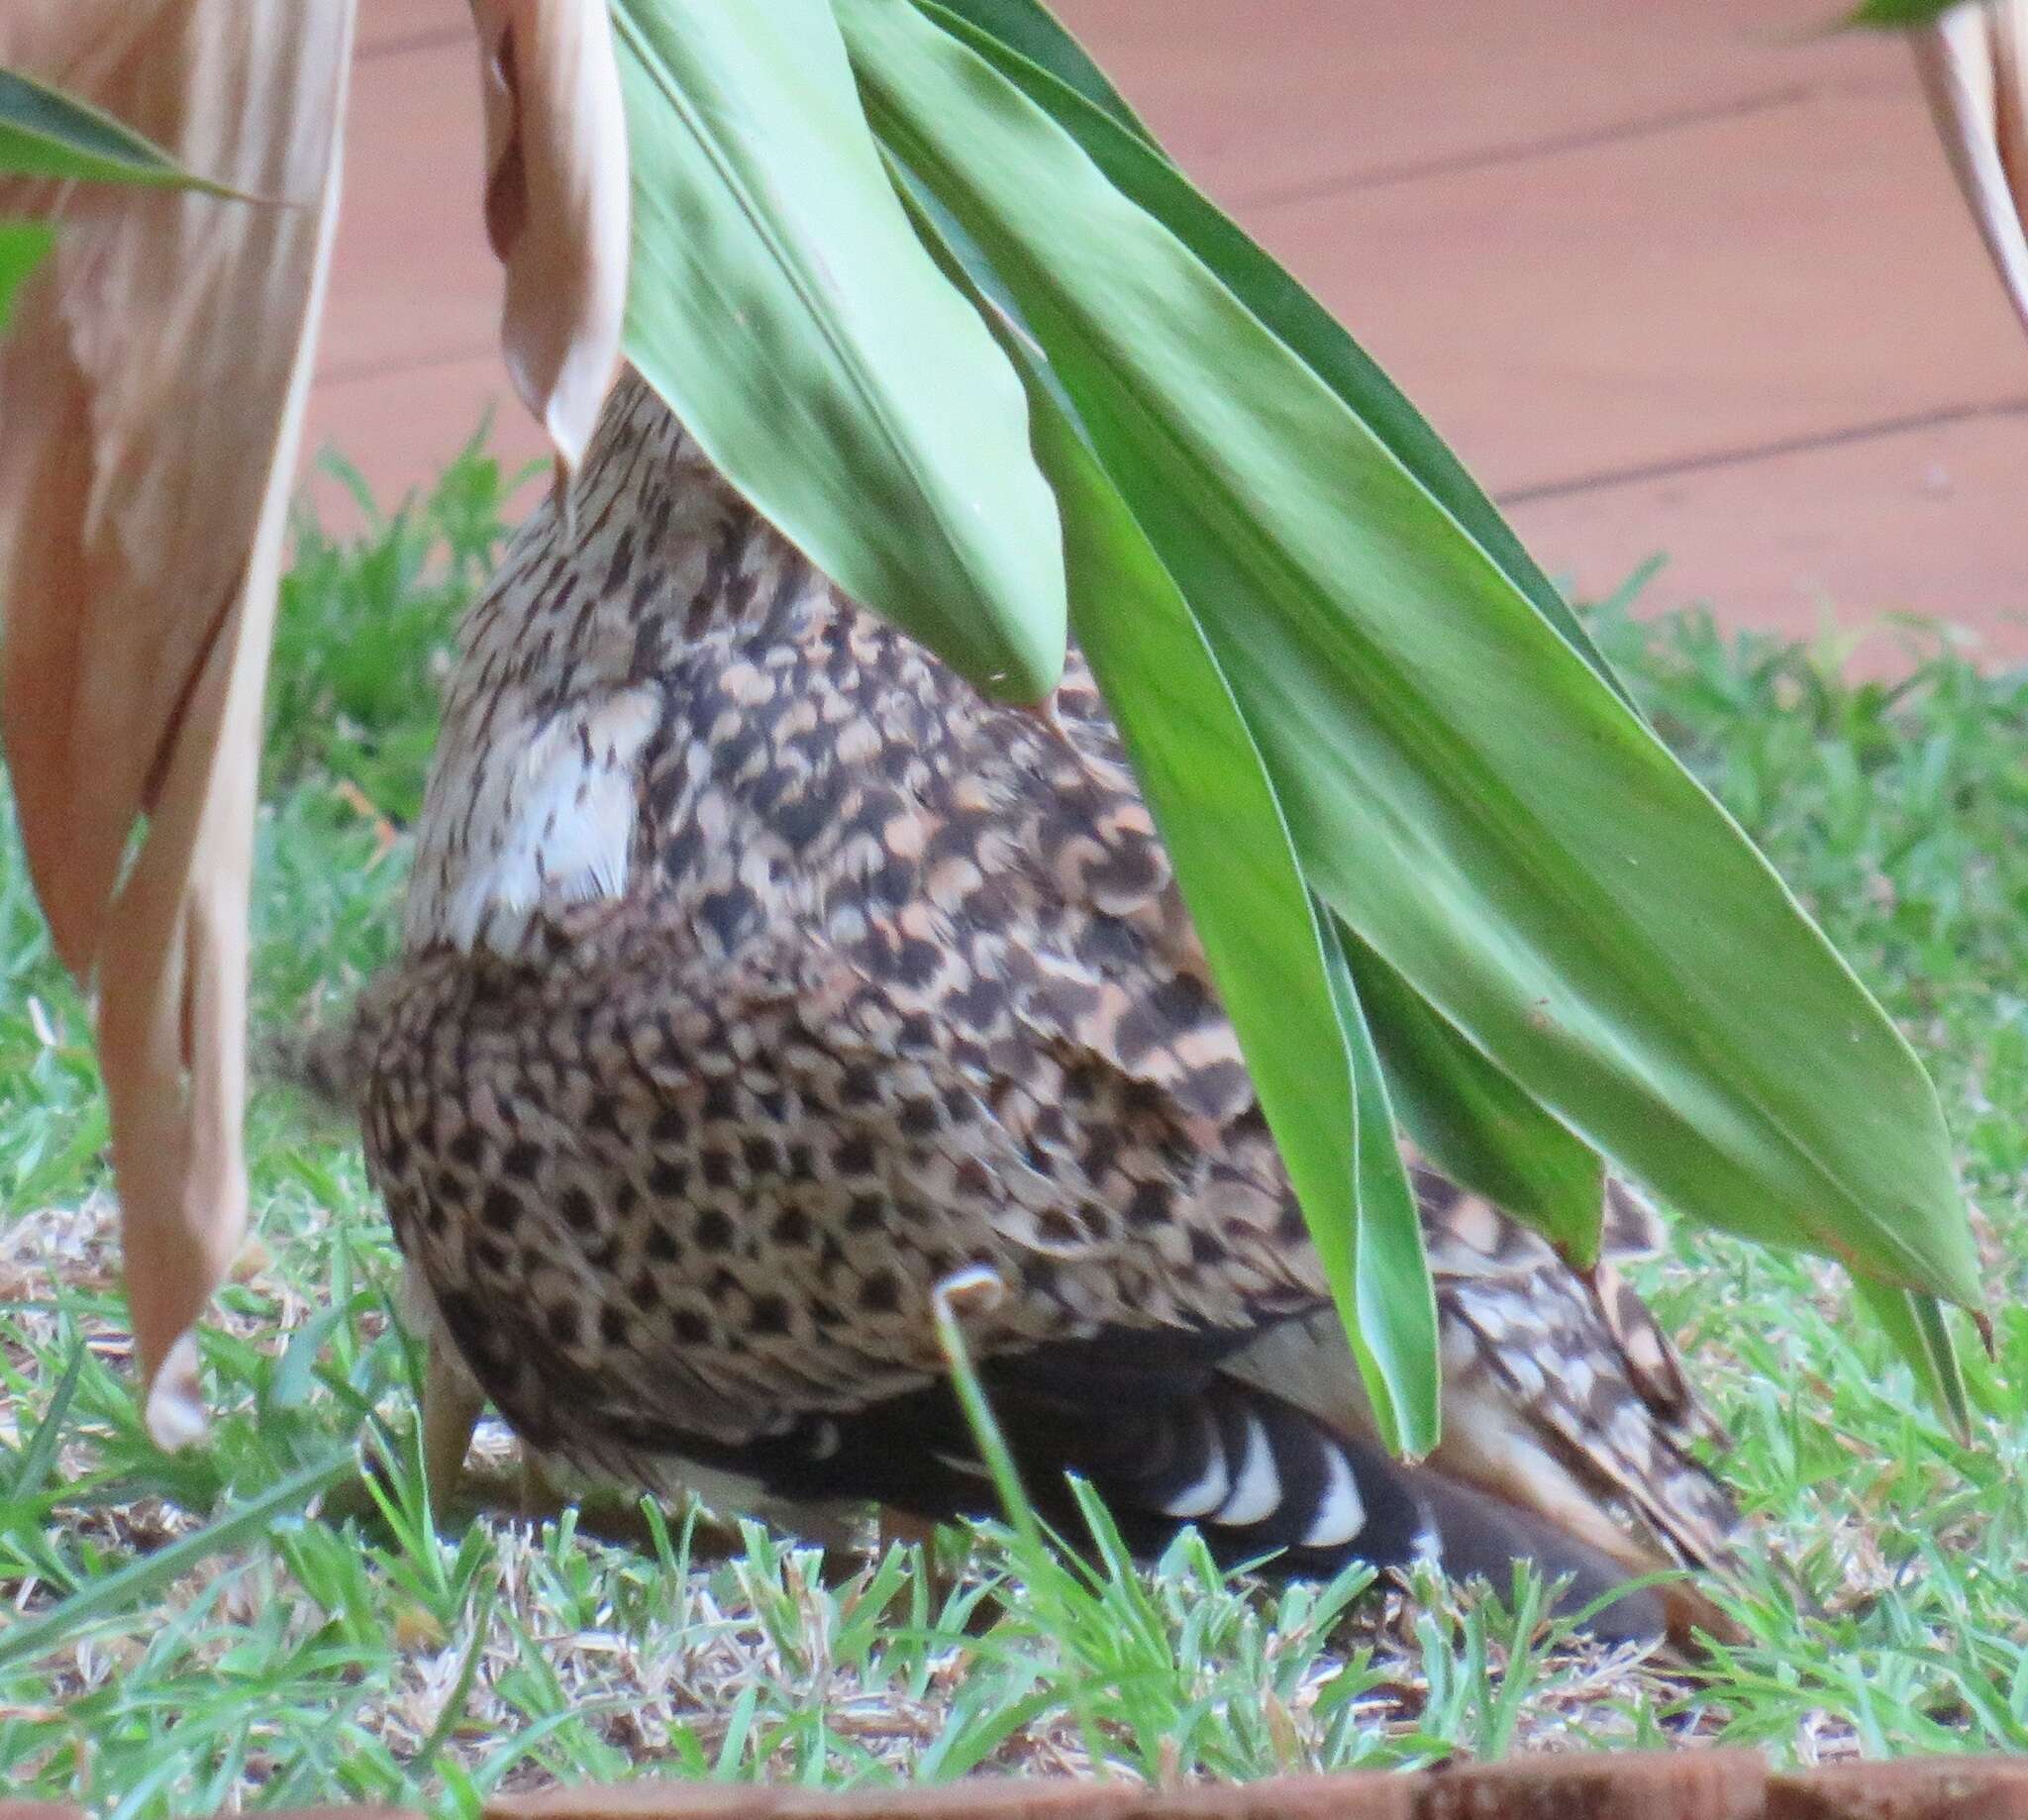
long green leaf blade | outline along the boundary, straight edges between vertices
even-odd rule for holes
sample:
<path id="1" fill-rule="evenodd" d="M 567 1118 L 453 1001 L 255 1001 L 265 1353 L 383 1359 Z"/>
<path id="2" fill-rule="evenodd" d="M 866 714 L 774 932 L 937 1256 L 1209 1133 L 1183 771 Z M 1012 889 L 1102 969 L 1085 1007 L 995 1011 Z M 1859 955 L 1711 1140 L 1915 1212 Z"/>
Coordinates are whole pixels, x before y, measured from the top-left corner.
<path id="1" fill-rule="evenodd" d="M 1976 0 L 1865 0 L 1862 4 L 1850 10 L 1841 22 L 1844 26 L 1882 29 L 1902 29 L 1929 24 L 1962 6 L 1973 4 Z"/>
<path id="2" fill-rule="evenodd" d="M 1194 615 L 1076 427 L 1073 410 L 1010 315 L 1010 303 L 971 241 L 904 166 L 894 171 L 924 243 L 991 323 L 1028 387 L 1036 450 L 1063 511 L 1072 629 L 1116 719 L 1128 757 L 1160 831 L 1309 1229 L 1382 1436 L 1396 1450 L 1426 1455 L 1439 1440 L 1441 1375 L 1434 1300 L 1419 1220 L 1355 986 L 1336 939 L 1307 888 L 1267 770 Z"/>
<path id="3" fill-rule="evenodd" d="M 1062 129 L 987 62 L 901 0 L 839 0 L 877 131 L 927 181 L 991 257 L 1076 404 L 1106 466 L 1202 622 L 1269 767 L 1307 877 L 1365 942 L 1557 1118 L 1696 1219 L 1770 1242 L 1809 1245 L 1891 1280 L 1972 1302 L 1978 1284 L 1940 1112 L 1914 1056 L 1740 832 L 1366 423 L 1288 352 L 1175 237 L 1123 197 Z"/>
<path id="4" fill-rule="evenodd" d="M 944 0 L 948 15 L 961 18 L 984 39 L 1046 71 L 1159 155 L 1166 155 L 1131 106 L 1073 37 L 1039 0 Z"/>
<path id="5" fill-rule="evenodd" d="M 1267 330 L 1340 397 L 1631 708 L 1639 709 L 1582 624 L 1456 455 L 1359 344 L 1293 277 L 1197 189 L 1133 120 L 1123 123 L 1089 93 L 1079 69 L 1095 71 L 1075 49 L 1044 56 L 1021 32 L 988 29 L 990 16 L 1029 9 L 1034 0 L 917 0 L 918 10 L 982 54 L 1065 129 L 1123 195 L 1168 229 Z"/>
<path id="6" fill-rule="evenodd" d="M 1340 933 L 1401 1127 L 1429 1160 L 1456 1183 L 1484 1197 L 1545 1237 L 1573 1264 L 1586 1267 L 1597 1259 L 1603 1210 L 1603 1163 L 1596 1154 L 1551 1116 L 1423 999 L 1378 955 L 1341 925 Z"/>
<path id="7" fill-rule="evenodd" d="M 1329 988 L 1351 1048 L 1356 1101 L 1357 1249 L 1351 1262 L 1355 1287 L 1354 1312 L 1347 1320 L 1348 1331 L 1358 1333 L 1383 1370 L 1439 1356 L 1438 1318 L 1417 1200 L 1402 1158 L 1385 1083 L 1355 981 L 1333 919 L 1321 904 L 1317 910 L 1326 950 Z M 1415 1379 L 1390 1376 L 1386 1387 L 1396 1408 L 1412 1405 L 1422 1386 Z M 1427 1452 L 1404 1433 L 1385 1437 L 1394 1449 L 1415 1454 Z M 1428 1391 L 1434 1402 L 1440 1388 L 1440 1373 Z M 1435 1407 L 1429 1415 L 1434 1439 Z"/>
<path id="8" fill-rule="evenodd" d="M 1391 1447 L 1423 1455 L 1437 1442 L 1439 1375 L 1433 1293 L 1422 1252 L 1419 1219 L 1402 1167 L 1376 1067 L 1364 1073 L 1359 1064 L 1370 1052 L 1354 988 L 1313 906 L 1267 772 L 1195 617 L 1109 481 L 1061 412 L 1039 391 L 1032 395 L 1038 451 L 1063 507 L 1074 626 L 1080 647 L 1115 713 L 1123 741 L 1159 826 L 1350 1336 L 1371 1403 Z"/>
<path id="9" fill-rule="evenodd" d="M 222 195 L 233 193 L 186 170 L 164 151 L 104 112 L 15 70 L 0 68 L 0 174 L 196 189 Z"/>
<path id="10" fill-rule="evenodd" d="M 1961 1365 L 1942 1306 L 1932 1297 L 1862 1277 L 1855 1282 L 1857 1295 L 1916 1369 L 1919 1380 L 1961 1437 L 1971 1433 L 1970 1399 Z"/>
<path id="11" fill-rule="evenodd" d="M 12 1460 L 14 1470 L 5 1495 L 9 1501 L 31 1499 L 43 1490 L 55 1464 L 65 1422 L 79 1381 L 87 1348 L 79 1341 L 75 1343 L 61 1377 L 38 1428 Z"/>
<path id="12" fill-rule="evenodd" d="M 912 634 L 992 695 L 1022 702 L 1046 697 L 1060 674 L 1065 633 L 1061 549 L 1053 502 L 1028 450 L 1022 389 L 989 335 L 921 250 L 886 179 L 862 112 L 833 18 L 824 0 L 686 0 L 682 7 L 619 0 L 615 19 L 634 166 L 635 230 L 627 334 L 628 354 L 726 476 L 842 587 Z"/>

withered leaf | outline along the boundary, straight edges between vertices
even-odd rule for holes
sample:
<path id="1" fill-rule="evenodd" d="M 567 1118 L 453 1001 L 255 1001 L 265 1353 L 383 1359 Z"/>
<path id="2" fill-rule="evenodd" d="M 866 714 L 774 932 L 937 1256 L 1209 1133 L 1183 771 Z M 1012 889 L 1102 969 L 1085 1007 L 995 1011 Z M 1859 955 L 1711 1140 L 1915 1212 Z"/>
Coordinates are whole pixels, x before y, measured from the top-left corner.
<path id="1" fill-rule="evenodd" d="M 0 214 L 56 222 L 56 250 L 24 289 L 0 366 L 0 597 L 7 602 L 0 720 L 33 876 L 64 961 L 95 983 L 133 1317 L 155 1438 L 171 1445 L 202 1431 L 191 1327 L 239 1246 L 247 1203 L 241 1147 L 249 885 L 262 694 L 284 529 L 337 200 L 337 157 L 353 28 L 353 0 L 301 7 L 268 0 L 72 0 L 72 5 L 9 9 L 0 21 L 0 60 L 82 96 L 243 196 L 19 181 L 0 184 Z"/>
<path id="2" fill-rule="evenodd" d="M 501 341 L 516 390 L 552 440 L 562 476 L 576 469 L 618 366 L 626 297 L 630 226 L 628 149 L 610 18 L 604 0 L 471 0 L 479 37 L 487 150 L 486 222 L 493 249 L 507 270 Z"/>

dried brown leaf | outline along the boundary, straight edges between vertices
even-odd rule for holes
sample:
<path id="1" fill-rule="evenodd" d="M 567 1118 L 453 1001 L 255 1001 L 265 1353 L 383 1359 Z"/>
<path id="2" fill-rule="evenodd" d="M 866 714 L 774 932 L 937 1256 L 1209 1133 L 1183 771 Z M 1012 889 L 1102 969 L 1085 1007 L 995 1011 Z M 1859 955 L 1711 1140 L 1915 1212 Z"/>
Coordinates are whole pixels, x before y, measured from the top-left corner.
<path id="1" fill-rule="evenodd" d="M 576 470 L 618 367 L 626 293 L 629 246 L 629 158 L 611 23 L 605 0 L 471 0 L 479 38 L 487 148 L 486 224 L 494 251 L 507 269 L 501 341 L 517 393 L 546 430 L 564 475 Z"/>
<path id="2" fill-rule="evenodd" d="M 2028 0 L 1991 0 L 1987 6 L 1959 6 L 1911 35 L 1919 72 L 1950 160 L 2017 314 L 2028 328 Z"/>
<path id="3" fill-rule="evenodd" d="M 56 219 L 58 249 L 31 285 L 0 359 L 0 593 L 7 607 L 0 717 L 33 875 L 64 961 L 81 975 L 95 974 L 133 1317 L 156 1438 L 174 1444 L 201 1430 L 190 1329 L 242 1238 L 246 927 L 262 691 L 289 496 L 336 207 L 339 135 L 351 45 L 354 0 L 303 7 L 270 0 L 70 0 L 67 5 L 9 9 L 0 21 L 0 59 L 88 98 L 234 189 L 281 203 L 94 186 L 0 184 L 0 212 Z M 140 815 L 149 821 L 137 854 L 127 852 Z"/>

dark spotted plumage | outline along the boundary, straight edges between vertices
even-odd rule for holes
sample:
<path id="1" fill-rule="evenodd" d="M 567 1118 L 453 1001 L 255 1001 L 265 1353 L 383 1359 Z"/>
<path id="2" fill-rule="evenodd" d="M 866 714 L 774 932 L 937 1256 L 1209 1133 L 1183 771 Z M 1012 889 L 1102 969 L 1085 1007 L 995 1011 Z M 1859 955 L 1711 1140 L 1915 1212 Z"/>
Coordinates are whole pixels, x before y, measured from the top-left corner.
<path id="1" fill-rule="evenodd" d="M 989 1270 L 1005 1293 L 967 1321 L 968 1340 L 1035 1495 L 1065 1521 L 1064 1468 L 1092 1477 L 1135 1545 L 1154 1549 L 1187 1519 L 1229 1560 L 1276 1552 L 1300 1569 L 1438 1550 L 1453 1567 L 1489 1568 L 1529 1552 L 1595 1590 L 1624 1570 L 1723 1558 L 1734 1518 L 1720 1489 L 1683 1450 L 1693 1408 L 1667 1343 L 1606 1267 L 1588 1282 L 1493 1209 L 1421 1172 L 1443 1319 L 1449 1440 L 1420 1469 L 1382 1456 L 1317 1264 L 1161 847 L 1100 701 L 1075 658 L 1050 718 L 989 705 L 905 638 L 843 598 L 725 485 L 650 391 L 623 380 L 576 489 L 573 530 L 543 508 L 468 620 L 420 836 L 402 965 L 368 992 L 356 1037 L 367 1152 L 401 1243 L 460 1355 L 512 1425 L 538 1449 L 655 1481 L 736 1482 L 778 1507 L 873 1500 L 932 1517 L 992 1507 L 943 1372 L 931 1298 L 960 1272 Z"/>

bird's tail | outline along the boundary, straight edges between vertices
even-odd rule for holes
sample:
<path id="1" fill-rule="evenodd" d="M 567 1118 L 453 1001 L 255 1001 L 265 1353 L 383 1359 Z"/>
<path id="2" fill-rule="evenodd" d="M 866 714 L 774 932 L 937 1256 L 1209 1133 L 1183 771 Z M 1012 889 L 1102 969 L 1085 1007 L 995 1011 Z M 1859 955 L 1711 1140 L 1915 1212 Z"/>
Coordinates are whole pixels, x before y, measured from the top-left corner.
<path id="1" fill-rule="evenodd" d="M 1155 1407 L 1067 1410 L 1047 1400 L 995 1399 L 1003 1427 L 1041 1507 L 1074 1535 L 1067 1508 L 1054 1510 L 1047 1461 L 1065 1463 L 1092 1481 L 1131 1548 L 1152 1559 L 1185 1522 L 1195 1525 L 1216 1558 L 1230 1565 L 1266 1559 L 1268 1573 L 1323 1577 L 1357 1562 L 1393 1569 L 1426 1560 L 1453 1577 L 1482 1576 L 1504 1592 L 1516 1562 L 1530 1562 L 1547 1581 L 1565 1581 L 1559 1609 L 1572 1614 L 1594 1606 L 1585 1628 L 1602 1642 L 1687 1640 L 1690 1621 L 1704 1622 L 1703 1608 L 1677 1610 L 1667 1586 L 1630 1586 L 1628 1567 L 1541 1515 L 1425 1466 L 1415 1466 L 1259 1386 L 1217 1374 L 1195 1392 Z"/>

